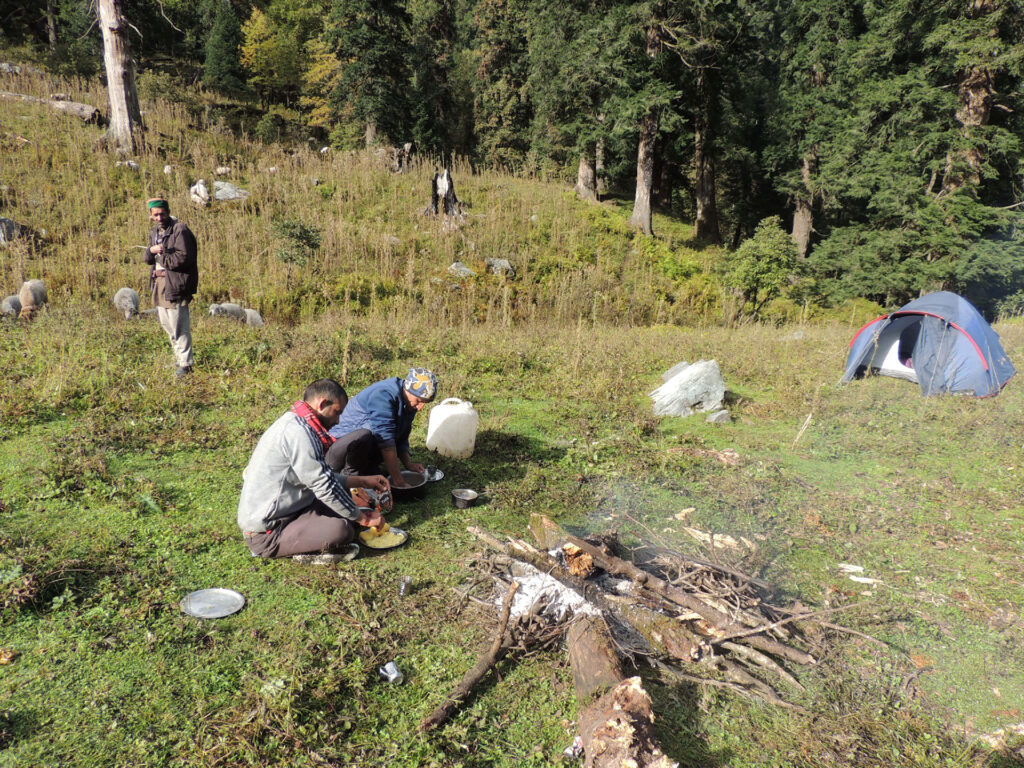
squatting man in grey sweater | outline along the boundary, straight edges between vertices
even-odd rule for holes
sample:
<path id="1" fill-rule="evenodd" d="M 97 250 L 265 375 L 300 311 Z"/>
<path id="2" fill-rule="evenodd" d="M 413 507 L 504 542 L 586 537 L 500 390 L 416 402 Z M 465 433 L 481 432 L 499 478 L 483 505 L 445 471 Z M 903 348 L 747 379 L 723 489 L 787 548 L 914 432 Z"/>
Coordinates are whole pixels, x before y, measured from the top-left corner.
<path id="1" fill-rule="evenodd" d="M 330 379 L 320 379 L 310 384 L 299 401 L 268 428 L 259 441 L 243 474 L 243 484 L 237 512 L 237 522 L 253 555 L 268 558 L 295 556 L 299 559 L 322 564 L 350 559 L 358 552 L 358 544 L 353 543 L 357 525 L 376 528 L 384 522 L 379 510 L 357 509 L 349 489 L 363 488 L 382 493 L 389 490 L 388 480 L 380 475 L 337 475 L 325 462 L 325 452 L 335 440 L 326 431 L 336 424 L 347 401 L 347 395 L 339 383 Z"/>

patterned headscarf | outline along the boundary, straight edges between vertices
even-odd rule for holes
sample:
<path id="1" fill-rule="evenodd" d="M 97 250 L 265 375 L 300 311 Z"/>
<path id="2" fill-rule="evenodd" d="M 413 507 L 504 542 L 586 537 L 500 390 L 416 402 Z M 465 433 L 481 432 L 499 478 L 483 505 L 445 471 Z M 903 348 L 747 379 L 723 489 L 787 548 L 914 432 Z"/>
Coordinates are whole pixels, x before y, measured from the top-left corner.
<path id="1" fill-rule="evenodd" d="M 408 392 L 424 401 L 428 402 L 434 399 L 436 393 L 438 381 L 436 375 L 427 369 L 420 367 L 412 367 L 409 372 L 403 383 L 403 388 Z"/>

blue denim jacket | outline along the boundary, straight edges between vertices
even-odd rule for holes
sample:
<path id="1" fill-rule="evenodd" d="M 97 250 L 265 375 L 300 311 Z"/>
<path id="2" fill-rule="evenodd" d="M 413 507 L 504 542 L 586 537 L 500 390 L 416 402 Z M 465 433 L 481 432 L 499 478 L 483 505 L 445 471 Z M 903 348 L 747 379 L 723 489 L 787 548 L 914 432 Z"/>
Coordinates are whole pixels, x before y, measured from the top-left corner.
<path id="1" fill-rule="evenodd" d="M 402 392 L 402 378 L 394 377 L 374 383 L 350 399 L 340 418 L 339 423 L 328 432 L 337 439 L 358 429 L 369 429 L 381 449 L 395 447 L 399 455 L 409 452 L 409 438 L 413 421 L 417 411 L 408 404 Z"/>

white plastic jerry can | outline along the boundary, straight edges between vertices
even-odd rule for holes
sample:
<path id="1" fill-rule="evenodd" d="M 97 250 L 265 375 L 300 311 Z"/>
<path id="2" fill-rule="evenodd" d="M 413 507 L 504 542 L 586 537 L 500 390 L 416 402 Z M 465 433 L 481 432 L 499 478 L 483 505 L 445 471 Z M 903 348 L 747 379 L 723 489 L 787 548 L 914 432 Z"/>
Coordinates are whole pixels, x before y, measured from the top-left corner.
<path id="1" fill-rule="evenodd" d="M 447 398 L 433 407 L 430 412 L 426 442 L 426 447 L 448 457 L 457 458 L 469 458 L 474 451 L 476 431 L 479 423 L 479 417 L 471 402 L 461 400 L 457 398 Z"/>

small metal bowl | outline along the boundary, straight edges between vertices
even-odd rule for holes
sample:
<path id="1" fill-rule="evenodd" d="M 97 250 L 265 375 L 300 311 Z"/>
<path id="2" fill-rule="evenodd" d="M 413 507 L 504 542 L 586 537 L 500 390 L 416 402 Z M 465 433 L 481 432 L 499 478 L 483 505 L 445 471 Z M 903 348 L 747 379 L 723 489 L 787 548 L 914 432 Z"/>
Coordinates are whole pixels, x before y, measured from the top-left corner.
<path id="1" fill-rule="evenodd" d="M 451 496 L 453 505 L 457 508 L 464 509 L 475 505 L 478 501 L 479 495 L 476 491 L 466 488 L 452 489 Z"/>

